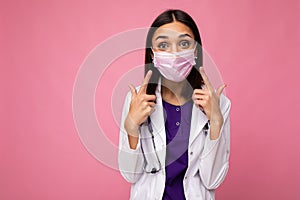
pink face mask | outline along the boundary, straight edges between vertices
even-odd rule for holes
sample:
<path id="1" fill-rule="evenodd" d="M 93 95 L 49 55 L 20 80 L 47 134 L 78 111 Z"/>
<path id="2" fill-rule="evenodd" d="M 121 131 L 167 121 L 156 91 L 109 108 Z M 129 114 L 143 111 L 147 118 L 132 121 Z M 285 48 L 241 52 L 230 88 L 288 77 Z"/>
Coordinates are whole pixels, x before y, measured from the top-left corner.
<path id="1" fill-rule="evenodd" d="M 196 63 L 194 54 L 195 48 L 194 49 L 182 51 L 180 52 L 171 53 L 165 52 L 154 52 L 152 48 L 154 55 L 153 61 L 154 65 L 166 79 L 176 82 L 180 82 L 184 80 L 189 74 L 192 68 Z"/>

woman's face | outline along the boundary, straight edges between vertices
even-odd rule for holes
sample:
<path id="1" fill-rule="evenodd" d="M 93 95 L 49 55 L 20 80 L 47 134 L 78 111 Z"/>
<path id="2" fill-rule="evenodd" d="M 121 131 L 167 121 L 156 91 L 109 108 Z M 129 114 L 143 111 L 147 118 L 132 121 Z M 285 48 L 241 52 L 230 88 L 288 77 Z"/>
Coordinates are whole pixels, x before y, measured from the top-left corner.
<path id="1" fill-rule="evenodd" d="M 177 21 L 171 23 L 169 23 L 162 26 L 157 29 L 154 34 L 152 40 L 152 47 L 155 52 L 178 52 L 190 49 L 192 49 L 195 47 L 195 43 L 194 36 L 192 31 L 189 27 L 182 23 Z"/>

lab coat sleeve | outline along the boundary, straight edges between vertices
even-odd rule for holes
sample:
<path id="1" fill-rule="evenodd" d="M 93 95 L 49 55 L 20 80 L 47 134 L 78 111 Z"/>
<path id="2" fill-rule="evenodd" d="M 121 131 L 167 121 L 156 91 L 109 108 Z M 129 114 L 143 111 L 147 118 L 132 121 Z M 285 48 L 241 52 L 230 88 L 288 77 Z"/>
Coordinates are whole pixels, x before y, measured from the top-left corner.
<path id="1" fill-rule="evenodd" d="M 229 166 L 230 142 L 230 117 L 229 115 L 230 111 L 231 103 L 229 99 L 223 95 L 221 95 L 220 100 L 220 106 L 224 121 L 222 128 L 221 126 L 220 136 L 215 140 L 211 140 L 209 135 L 210 129 L 209 129 L 205 139 L 204 148 L 202 154 L 200 158 L 200 165 L 199 170 L 200 176 L 204 185 L 207 189 L 212 190 L 216 189 L 224 180 L 228 170 Z"/>
<path id="2" fill-rule="evenodd" d="M 131 149 L 129 145 L 128 136 L 126 131 L 124 127 L 124 122 L 129 110 L 130 103 L 131 99 L 131 93 L 129 92 L 126 97 L 122 113 L 120 131 L 119 139 L 119 143 L 118 162 L 121 175 L 129 182 L 131 183 L 135 183 L 139 178 L 143 172 L 144 160 L 144 158 L 141 149 L 140 138 L 139 140 L 136 149 Z"/>

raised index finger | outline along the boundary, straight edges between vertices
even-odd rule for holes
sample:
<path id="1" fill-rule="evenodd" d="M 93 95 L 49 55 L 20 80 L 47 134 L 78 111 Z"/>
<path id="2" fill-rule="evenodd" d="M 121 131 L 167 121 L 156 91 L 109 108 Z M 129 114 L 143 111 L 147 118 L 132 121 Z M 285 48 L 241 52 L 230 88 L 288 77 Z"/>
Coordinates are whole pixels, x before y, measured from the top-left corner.
<path id="1" fill-rule="evenodd" d="M 208 89 L 213 89 L 213 88 L 205 72 L 203 67 L 199 67 L 201 68 L 199 70 L 202 77 L 205 85 L 207 88 Z"/>
<path id="2" fill-rule="evenodd" d="M 146 93 L 147 86 L 152 75 L 152 70 L 149 70 L 146 75 L 144 79 L 141 87 L 139 93 L 141 92 Z"/>

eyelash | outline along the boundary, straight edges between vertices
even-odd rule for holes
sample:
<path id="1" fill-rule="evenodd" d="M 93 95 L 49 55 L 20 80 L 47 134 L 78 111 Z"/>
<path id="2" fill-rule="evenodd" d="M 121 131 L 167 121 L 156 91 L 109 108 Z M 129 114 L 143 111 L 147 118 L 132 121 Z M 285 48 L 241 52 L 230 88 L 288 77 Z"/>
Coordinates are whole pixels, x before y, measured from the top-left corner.
<path id="1" fill-rule="evenodd" d="M 190 46 L 190 42 L 186 40 L 182 41 L 181 40 L 180 44 L 185 43 L 187 43 L 187 46 Z M 184 46 L 185 46 L 185 45 L 184 44 Z"/>
<path id="2" fill-rule="evenodd" d="M 161 48 L 166 48 L 161 46 L 164 45 L 169 45 L 165 42 L 160 43 L 158 44 L 158 48 L 163 49 Z"/>
<path id="3" fill-rule="evenodd" d="M 186 40 L 181 41 L 179 42 L 179 46 L 188 47 L 190 46 L 190 41 Z M 168 46 L 167 47 L 163 47 L 163 45 L 168 45 L 168 43 L 166 42 L 162 42 L 158 44 L 158 48 L 161 49 L 167 48 Z M 182 44 L 183 43 L 185 44 Z"/>

